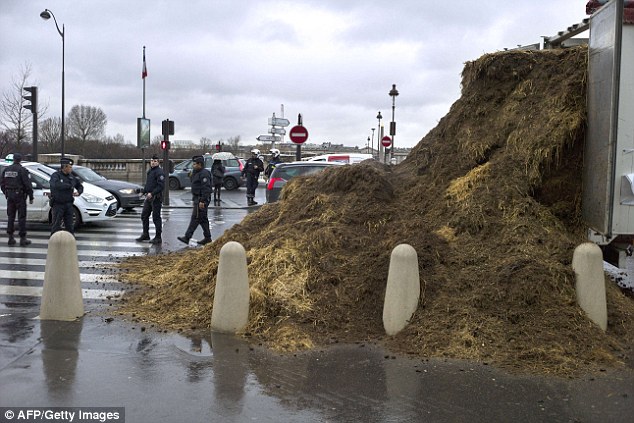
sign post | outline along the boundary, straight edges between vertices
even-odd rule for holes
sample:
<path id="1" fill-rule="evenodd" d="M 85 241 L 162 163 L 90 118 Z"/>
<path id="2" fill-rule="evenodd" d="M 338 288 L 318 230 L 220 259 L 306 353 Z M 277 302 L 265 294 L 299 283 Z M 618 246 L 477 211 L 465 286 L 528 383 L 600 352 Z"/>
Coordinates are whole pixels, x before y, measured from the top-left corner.
<path id="1" fill-rule="evenodd" d="M 276 135 L 261 135 L 255 138 L 257 140 L 261 142 L 274 142 L 282 140 L 280 139 L 282 138 Z"/>
<path id="2" fill-rule="evenodd" d="M 301 113 L 298 116 L 298 125 L 294 126 L 289 132 L 289 137 L 293 143 L 297 144 L 296 156 L 296 160 L 299 161 L 301 160 L 301 146 L 308 138 L 308 133 L 307 129 L 303 126 Z"/>
<path id="3" fill-rule="evenodd" d="M 381 140 L 381 144 L 385 149 L 384 158 L 384 162 L 387 163 L 388 158 L 387 149 L 392 145 L 392 141 L 390 137 L 391 136 L 385 135 Z"/>
<path id="4" fill-rule="evenodd" d="M 290 125 L 290 120 L 282 118 L 277 118 L 273 112 L 272 118 L 268 118 L 268 125 L 272 127 L 268 130 L 270 134 L 285 135 L 286 133 L 285 127 Z M 275 148 L 275 142 L 280 140 L 282 138 L 278 137 L 274 138 L 268 140 L 271 141 L 271 148 Z"/>
<path id="5" fill-rule="evenodd" d="M 163 171 L 165 178 L 164 194 L 163 201 L 163 205 L 169 205 L 169 152 L 170 146 L 169 135 L 174 135 L 174 122 L 167 119 L 162 122 L 162 134 L 164 139 L 161 143 L 161 147 L 163 150 Z"/>

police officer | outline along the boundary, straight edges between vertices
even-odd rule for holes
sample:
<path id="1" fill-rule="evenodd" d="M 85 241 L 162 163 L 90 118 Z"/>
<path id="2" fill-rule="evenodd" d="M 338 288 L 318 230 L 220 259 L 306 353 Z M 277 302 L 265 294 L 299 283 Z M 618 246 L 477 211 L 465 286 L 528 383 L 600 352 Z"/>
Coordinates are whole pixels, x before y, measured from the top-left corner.
<path id="1" fill-rule="evenodd" d="M 26 220 L 27 210 L 26 199 L 28 195 L 30 204 L 32 204 L 34 199 L 30 176 L 29 172 L 21 165 L 22 157 L 20 153 L 13 154 L 13 164 L 4 169 L 0 178 L 0 182 L 1 189 L 7 200 L 7 214 L 8 218 L 7 231 L 9 238 L 8 245 L 15 245 L 16 241 L 13 235 L 16 212 L 18 217 L 18 224 L 20 240 L 20 246 L 27 246 L 32 242 L 26 238 Z"/>
<path id="2" fill-rule="evenodd" d="M 51 234 L 63 229 L 74 235 L 74 226 L 73 217 L 74 213 L 73 208 L 74 197 L 81 195 L 83 192 L 83 186 L 79 178 L 72 175 L 72 170 L 73 160 L 68 158 L 62 158 L 60 161 L 61 168 L 52 175 L 50 181 L 50 192 L 52 212 L 52 221 Z M 62 222 L 64 227 L 62 229 Z"/>
<path id="3" fill-rule="evenodd" d="M 159 159 L 158 155 L 153 155 L 150 162 L 150 168 L 147 173 L 146 183 L 142 192 L 146 195 L 142 210 L 141 217 L 143 227 L 143 231 L 141 235 L 136 241 L 143 241 L 150 240 L 149 231 L 149 218 L 151 213 L 155 229 L 155 237 L 149 242 L 152 244 L 162 244 L 162 222 L 161 218 L 162 200 L 162 196 L 165 185 L 165 176 L 163 171 L 159 165 Z"/>
<path id="4" fill-rule="evenodd" d="M 278 164 L 282 162 L 280 155 L 281 155 L 280 150 L 276 148 L 271 148 L 270 153 L 271 157 L 266 168 L 264 172 L 264 174 L 267 179 L 271 176 L 272 172 Z"/>
<path id="5" fill-rule="evenodd" d="M 182 242 L 188 244 L 194 232 L 199 225 L 202 227 L 204 238 L 197 243 L 201 245 L 204 245 L 212 241 L 211 236 L 208 217 L 208 206 L 211 200 L 212 186 L 212 175 L 204 166 L 204 156 L 195 156 L 192 158 L 193 164 L 193 171 L 191 177 L 191 186 L 193 209 L 189 225 L 184 236 L 176 238 Z"/>
<path id="6" fill-rule="evenodd" d="M 258 185 L 259 174 L 265 169 L 262 161 L 259 157 L 260 153 L 259 149 L 252 149 L 251 152 L 251 156 L 246 162 L 241 173 L 243 177 L 246 176 L 247 204 L 249 207 L 258 203 L 254 201 L 255 191 Z"/>

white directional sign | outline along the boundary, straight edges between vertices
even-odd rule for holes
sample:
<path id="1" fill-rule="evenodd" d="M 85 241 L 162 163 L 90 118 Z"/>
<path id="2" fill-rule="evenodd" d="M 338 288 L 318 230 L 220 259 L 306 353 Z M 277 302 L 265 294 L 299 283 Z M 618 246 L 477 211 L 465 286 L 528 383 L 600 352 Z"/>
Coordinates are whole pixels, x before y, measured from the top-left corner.
<path id="1" fill-rule="evenodd" d="M 272 134 L 284 135 L 286 134 L 286 130 L 283 128 L 281 128 L 271 127 L 268 132 Z"/>
<path id="2" fill-rule="evenodd" d="M 281 141 L 281 137 L 274 135 L 261 135 L 256 138 L 258 141 L 265 142 L 274 142 Z"/>
<path id="3" fill-rule="evenodd" d="M 290 121 L 288 119 L 280 118 L 269 118 L 267 123 L 271 126 L 276 126 L 285 127 L 290 125 Z"/>

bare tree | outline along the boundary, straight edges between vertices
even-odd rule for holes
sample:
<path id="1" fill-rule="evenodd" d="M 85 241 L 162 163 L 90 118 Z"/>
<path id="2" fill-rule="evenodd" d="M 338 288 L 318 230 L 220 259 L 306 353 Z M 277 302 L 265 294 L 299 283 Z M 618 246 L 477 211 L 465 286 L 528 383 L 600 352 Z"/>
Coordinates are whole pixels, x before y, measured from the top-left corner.
<path id="1" fill-rule="evenodd" d="M 61 150 L 61 142 L 60 138 L 61 130 L 61 118 L 48 118 L 40 121 L 38 136 L 38 143 L 42 148 L 44 152 L 52 152 Z"/>
<path id="2" fill-rule="evenodd" d="M 236 136 L 232 137 L 231 137 L 227 139 L 227 144 L 229 147 L 230 151 L 234 153 L 236 155 L 239 150 L 239 144 L 241 140 L 239 135 Z"/>
<path id="3" fill-rule="evenodd" d="M 72 107 L 68 116 L 68 125 L 67 130 L 69 136 L 80 140 L 84 143 L 88 140 L 98 140 L 105 135 L 105 127 L 107 123 L 107 118 L 105 114 L 100 108 L 83 105 L 76 105 Z"/>
<path id="4" fill-rule="evenodd" d="M 211 148 L 212 144 L 212 140 L 211 139 L 206 137 L 202 137 L 200 140 L 199 144 L 201 149 L 204 151 L 206 151 Z"/>
<path id="5" fill-rule="evenodd" d="M 5 157 L 6 153 L 8 153 L 8 149 L 10 148 L 9 136 L 7 132 L 5 131 L 0 131 L 0 157 Z"/>
<path id="6" fill-rule="evenodd" d="M 0 102 L 0 128 L 2 128 L 8 137 L 10 144 L 14 144 L 16 148 L 20 148 L 21 144 L 28 141 L 28 133 L 32 127 L 32 113 L 22 107 L 27 103 L 23 97 L 24 91 L 31 73 L 31 64 L 25 63 L 20 69 L 19 75 L 13 78 L 9 87 L 2 95 Z M 41 115 L 44 115 L 42 108 L 38 106 L 38 113 L 41 109 Z"/>

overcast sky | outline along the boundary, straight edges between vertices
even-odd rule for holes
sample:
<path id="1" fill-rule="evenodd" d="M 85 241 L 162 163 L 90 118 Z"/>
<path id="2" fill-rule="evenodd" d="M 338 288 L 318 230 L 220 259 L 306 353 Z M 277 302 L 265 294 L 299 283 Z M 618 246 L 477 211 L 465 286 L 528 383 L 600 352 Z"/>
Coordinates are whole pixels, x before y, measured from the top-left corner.
<path id="1" fill-rule="evenodd" d="M 161 134 L 161 121 L 168 118 L 176 123 L 174 139 L 199 141 L 203 136 L 215 141 L 240 135 L 243 144 L 256 143 L 256 137 L 269 131 L 268 120 L 274 113 L 295 123 L 300 112 L 312 143 L 330 142 L 363 147 L 378 123 L 376 116 L 380 110 L 389 129 L 393 105 L 388 93 L 395 83 L 400 94 L 396 99 L 397 147 L 414 147 L 441 119 L 460 95 L 460 74 L 465 63 L 488 53 L 539 42 L 542 36 L 550 36 L 586 18 L 584 0 L 487 0 L 483 1 L 369 0 L 304 0 L 282 1 L 256 0 L 133 0 L 0 0 L 0 90 L 5 92 L 26 63 L 33 68 L 29 84 L 39 86 L 40 103 L 48 103 L 47 117 L 61 116 L 62 41 L 52 19 L 45 21 L 38 15 L 47 8 L 53 12 L 60 27 L 65 25 L 65 112 L 78 103 L 101 108 L 108 117 L 107 136 L 123 135 L 128 142 L 136 143 L 136 118 L 143 114 L 142 54 L 146 45 L 146 117 L 152 120 L 151 138 Z"/>

